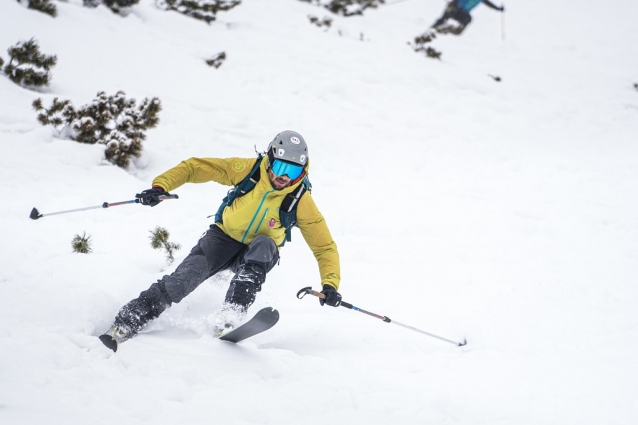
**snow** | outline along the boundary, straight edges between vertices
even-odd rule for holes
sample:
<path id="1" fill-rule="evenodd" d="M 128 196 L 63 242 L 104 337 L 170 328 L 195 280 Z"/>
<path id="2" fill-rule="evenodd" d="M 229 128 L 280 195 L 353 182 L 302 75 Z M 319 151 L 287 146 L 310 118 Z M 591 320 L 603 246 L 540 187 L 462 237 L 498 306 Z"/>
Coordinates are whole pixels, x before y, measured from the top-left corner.
<path id="1" fill-rule="evenodd" d="M 638 184 L 638 48 L 633 17 L 638 16 L 638 3 L 632 0 L 570 2 L 508 2 L 505 17 L 482 5 L 473 10 L 473 21 L 461 37 L 439 36 L 431 45 L 444 53 L 440 62 L 417 54 L 407 45 L 441 14 L 445 2 L 403 1 L 350 18 L 334 17 L 331 29 L 312 26 L 307 16 L 331 16 L 326 10 L 295 0 L 246 0 L 211 24 L 155 8 L 153 0 L 142 0 L 126 18 L 73 1 L 57 2 L 58 18 L 29 10 L 14 1 L 0 1 L 0 57 L 19 40 L 38 39 L 42 53 L 58 55 L 50 88 L 26 90 L 0 75 L 0 178 L 2 182 L 0 267 L 0 423 L 5 424 L 382 424 L 632 424 L 638 416 L 638 309 Z M 281 312 L 281 320 L 272 330 L 237 345 L 215 341 L 210 332 L 231 275 L 212 278 L 113 354 L 96 337 L 108 328 L 119 308 L 177 265 L 207 228 L 227 188 L 214 184 L 184 186 L 175 191 L 180 197 L 152 209 L 133 204 L 29 220 L 33 206 L 43 214 L 128 200 L 151 184 L 152 178 L 188 157 L 251 157 L 284 128 L 299 131 L 309 141 L 313 194 L 341 251 L 343 299 L 357 306 L 454 341 L 468 340 L 462 348 L 344 308 L 321 307 L 313 297 L 295 298 L 300 287 L 320 285 L 316 262 L 297 230 L 251 310 L 271 305 Z M 100 90 L 113 96 L 119 89 L 139 101 L 157 96 L 162 102 L 159 126 L 148 131 L 143 155 L 127 171 L 104 162 L 103 145 L 80 145 L 39 124 L 31 104 L 38 97 L 48 106 L 54 98 L 69 99 L 77 108 L 92 101 Z M 150 248 L 149 233 L 156 225 L 169 229 L 170 240 L 183 246 L 169 267 L 163 254 Z M 91 235 L 93 254 L 73 254 L 71 238 L 84 232 Z M 228 59 L 217 69 L 207 66 L 205 60 L 225 50 Z"/>

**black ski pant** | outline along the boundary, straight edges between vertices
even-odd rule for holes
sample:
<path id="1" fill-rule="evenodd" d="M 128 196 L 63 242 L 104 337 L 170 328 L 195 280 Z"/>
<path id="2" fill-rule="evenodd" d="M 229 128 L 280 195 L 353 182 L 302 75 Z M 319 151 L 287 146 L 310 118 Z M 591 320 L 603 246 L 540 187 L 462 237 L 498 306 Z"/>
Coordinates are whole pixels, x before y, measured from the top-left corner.
<path id="1" fill-rule="evenodd" d="M 459 6 L 456 1 L 452 1 L 446 8 L 443 15 L 432 25 L 432 28 L 438 28 L 442 26 L 447 20 L 452 19 L 456 20 L 461 26 L 458 32 L 460 33 L 471 21 L 472 19 L 470 14 Z"/>
<path id="2" fill-rule="evenodd" d="M 246 308 L 254 301 L 255 292 L 259 291 L 267 273 L 276 265 L 279 259 L 278 249 L 274 241 L 267 236 L 259 235 L 248 245 L 236 241 L 228 236 L 217 225 L 212 225 L 173 273 L 165 276 L 152 285 L 148 290 L 141 292 L 138 298 L 132 300 L 121 308 L 115 320 L 115 324 L 123 328 L 133 336 L 151 320 L 157 317 L 173 303 L 178 303 L 207 279 L 221 271 L 229 269 L 236 272 L 226 296 L 226 302 L 237 303 Z"/>

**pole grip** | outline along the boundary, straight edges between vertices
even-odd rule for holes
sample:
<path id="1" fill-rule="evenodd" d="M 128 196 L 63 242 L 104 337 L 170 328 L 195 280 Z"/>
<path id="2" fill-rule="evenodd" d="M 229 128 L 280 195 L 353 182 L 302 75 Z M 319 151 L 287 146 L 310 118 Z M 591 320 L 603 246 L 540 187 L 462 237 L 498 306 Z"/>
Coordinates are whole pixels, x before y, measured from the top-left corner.
<path id="1" fill-rule="evenodd" d="M 345 301 L 341 301 L 340 306 L 357 311 L 376 317 L 385 321 L 389 322 L 391 321 L 387 317 L 368 312 L 353 305 Z M 305 295 L 309 294 L 325 300 L 326 296 L 322 293 L 318 292 L 314 290 L 310 287 L 305 287 L 298 291 L 297 296 L 298 299 L 302 299 Z"/>
<path id="2" fill-rule="evenodd" d="M 325 295 L 319 292 L 312 290 L 312 287 L 308 287 L 302 288 L 302 289 L 298 291 L 297 296 L 298 299 L 302 299 L 305 295 L 309 294 L 317 297 L 323 299 L 325 298 Z"/>
<path id="3" fill-rule="evenodd" d="M 297 298 L 301 299 L 302 298 L 307 294 L 309 294 L 315 296 L 319 298 L 324 299 L 326 298 L 324 294 L 313 290 L 312 289 L 311 287 L 306 287 L 297 292 Z M 344 301 L 341 301 L 340 306 L 350 309 L 357 309 L 353 305 Z"/>

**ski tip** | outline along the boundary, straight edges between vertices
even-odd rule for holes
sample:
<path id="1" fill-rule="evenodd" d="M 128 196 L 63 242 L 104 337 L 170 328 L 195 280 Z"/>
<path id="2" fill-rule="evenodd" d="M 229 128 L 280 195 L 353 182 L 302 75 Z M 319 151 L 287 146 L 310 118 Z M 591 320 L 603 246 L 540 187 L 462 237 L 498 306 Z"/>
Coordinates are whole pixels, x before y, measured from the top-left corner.
<path id="1" fill-rule="evenodd" d="M 279 316 L 279 311 L 272 307 L 265 307 L 261 309 L 255 314 L 255 316 L 261 314 L 272 314 L 278 316 Z"/>
<path id="2" fill-rule="evenodd" d="M 34 207 L 31 212 L 30 214 L 30 218 L 34 220 L 36 220 L 42 217 L 43 215 L 39 213 L 37 209 Z"/>
<path id="3" fill-rule="evenodd" d="M 271 307 L 264 307 L 257 312 L 251 319 L 230 331 L 225 333 L 218 337 L 218 339 L 235 343 L 237 343 L 251 337 L 261 333 L 273 327 L 279 321 L 279 312 L 275 309 Z"/>
<path id="4" fill-rule="evenodd" d="M 117 342 L 108 335 L 104 334 L 104 335 L 99 336 L 100 341 L 108 348 L 115 352 L 117 351 Z"/>

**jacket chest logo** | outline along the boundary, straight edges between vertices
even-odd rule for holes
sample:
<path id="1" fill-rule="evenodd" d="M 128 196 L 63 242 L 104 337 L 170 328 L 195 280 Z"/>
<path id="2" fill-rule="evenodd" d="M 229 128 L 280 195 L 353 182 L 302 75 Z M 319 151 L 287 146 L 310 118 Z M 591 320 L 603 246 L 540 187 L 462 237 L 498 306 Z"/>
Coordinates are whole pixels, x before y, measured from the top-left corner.
<path id="1" fill-rule="evenodd" d="M 276 224 L 276 220 L 273 218 L 271 218 L 268 223 L 268 227 L 270 228 L 274 228 Z"/>

